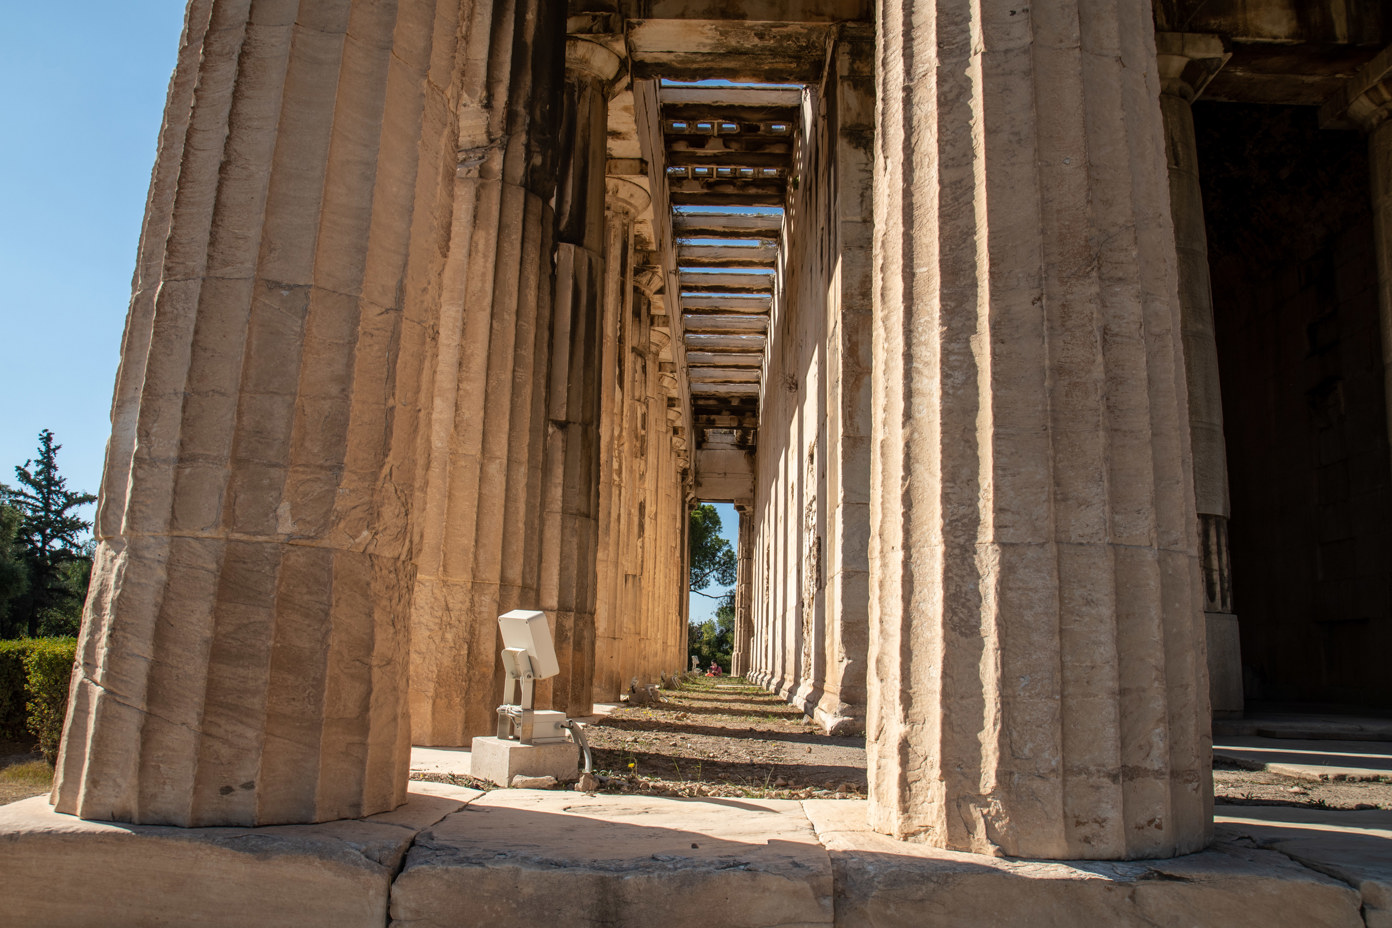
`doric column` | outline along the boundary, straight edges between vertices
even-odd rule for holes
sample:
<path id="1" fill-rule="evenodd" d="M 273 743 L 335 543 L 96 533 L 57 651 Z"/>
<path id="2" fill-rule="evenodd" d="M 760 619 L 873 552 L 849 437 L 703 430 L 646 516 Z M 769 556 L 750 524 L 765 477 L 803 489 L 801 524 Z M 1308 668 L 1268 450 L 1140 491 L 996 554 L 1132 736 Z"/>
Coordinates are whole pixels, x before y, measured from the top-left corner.
<path id="1" fill-rule="evenodd" d="M 1149 0 L 1069 0 L 1023 7 L 976 0 L 887 0 L 879 5 L 879 67 L 875 178 L 875 271 L 871 552 L 871 621 L 868 729 L 871 824 L 884 833 L 964 851 L 1044 858 L 1146 858 L 1188 853 L 1204 846 L 1210 834 L 1209 716 L 1173 228 L 1170 221 L 1159 83 Z"/>
<path id="2" fill-rule="evenodd" d="M 1378 277 L 1381 347 L 1389 440 L 1392 441 L 1392 119 L 1392 46 L 1381 52 L 1348 81 L 1343 90 L 1325 103 L 1320 112 L 1321 124 L 1329 128 L 1356 127 L 1368 134 L 1369 168 Z"/>
<path id="3" fill-rule="evenodd" d="M 599 374 L 605 238 L 605 178 L 608 96 L 622 60 L 604 45 L 585 37 L 569 36 L 565 47 L 565 102 L 561 122 L 561 159 L 556 200 L 557 243 L 555 299 L 547 414 L 550 426 L 546 446 L 541 533 L 541 607 L 553 620 L 560 674 L 538 688 L 538 697 L 551 699 L 551 706 L 576 717 L 591 714 L 595 644 L 596 560 L 598 521 L 600 385 Z"/>
<path id="4" fill-rule="evenodd" d="M 1222 406 L 1205 225 L 1192 104 L 1230 56 L 1217 35 L 1159 33 L 1157 44 L 1172 216 L 1175 234 L 1186 380 L 1203 587 L 1210 697 L 1214 716 L 1240 716 L 1243 708 L 1242 672 L 1237 618 L 1234 613 L 1228 526 L 1230 511 Z"/>
<path id="5" fill-rule="evenodd" d="M 415 744 L 461 746 L 496 729 L 495 711 L 501 696 L 497 615 L 515 608 L 537 608 L 539 564 L 536 513 L 540 510 L 542 456 L 548 427 L 545 410 L 551 318 L 554 213 L 549 203 L 555 190 L 565 5 L 551 0 L 532 0 L 512 6 L 477 2 L 463 30 L 464 57 L 453 175 L 454 206 L 442 279 L 443 295 L 429 424 L 423 532 L 411 634 L 411 719 Z"/>
<path id="6" fill-rule="evenodd" d="M 424 391 L 422 376 L 439 299 L 441 229 L 448 219 L 458 2 L 316 3 L 194 1 L 189 7 L 178 65 L 170 88 L 123 345 L 96 535 L 98 550 L 53 796 L 57 810 L 92 819 L 187 826 L 304 823 L 384 812 L 404 801 L 409 761 L 406 627 L 414 579 L 416 468 Z"/>
<path id="7" fill-rule="evenodd" d="M 647 572 L 643 544 L 645 524 L 653 514 L 645 501 L 646 476 L 655 470 L 647 459 L 653 452 L 640 437 L 640 412 L 648 404 L 648 352 L 647 313 L 634 302 L 643 298 L 635 290 L 634 223 L 648 211 L 650 200 L 647 190 L 629 177 L 612 176 L 607 179 L 605 279 L 599 379 L 601 384 L 599 519 L 595 621 L 595 694 L 606 701 L 614 701 L 628 686 L 621 664 L 624 616 L 639 613 L 642 585 L 660 583 L 660 574 Z"/>
<path id="8" fill-rule="evenodd" d="M 752 639 L 751 601 L 753 561 L 753 521 L 749 504 L 736 504 L 739 521 L 737 540 L 737 579 L 735 601 L 735 620 L 731 675 L 744 676 L 750 672 Z"/>

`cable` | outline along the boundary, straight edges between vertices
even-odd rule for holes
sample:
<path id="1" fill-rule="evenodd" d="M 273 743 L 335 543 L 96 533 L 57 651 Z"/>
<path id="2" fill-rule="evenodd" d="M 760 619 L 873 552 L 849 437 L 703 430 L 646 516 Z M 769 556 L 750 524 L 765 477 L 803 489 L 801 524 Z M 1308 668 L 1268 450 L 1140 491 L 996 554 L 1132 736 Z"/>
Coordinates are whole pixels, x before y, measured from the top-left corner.
<path id="1" fill-rule="evenodd" d="M 571 731 L 580 750 L 580 757 L 583 767 L 583 773 L 593 774 L 593 762 L 590 748 L 583 730 L 583 725 L 572 719 L 566 719 L 563 726 Z"/>

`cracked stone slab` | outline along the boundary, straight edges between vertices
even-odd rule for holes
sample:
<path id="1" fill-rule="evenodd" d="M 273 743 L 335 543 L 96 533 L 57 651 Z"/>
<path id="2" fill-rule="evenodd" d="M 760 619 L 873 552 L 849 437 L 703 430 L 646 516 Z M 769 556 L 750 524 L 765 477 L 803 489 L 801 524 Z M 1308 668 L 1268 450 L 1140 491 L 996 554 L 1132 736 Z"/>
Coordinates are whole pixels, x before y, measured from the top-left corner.
<path id="1" fill-rule="evenodd" d="M 497 789 L 423 833 L 408 854 L 404 870 L 393 885 L 391 911 L 394 928 L 473 925 L 561 928 L 569 926 L 704 928 L 717 923 L 723 926 L 827 926 L 833 923 L 831 866 L 798 802 L 786 800 L 685 799 L 632 796 L 593 796 L 570 792 Z"/>
<path id="2" fill-rule="evenodd" d="M 1348 884 L 1360 892 L 1366 928 L 1392 928 L 1392 812 L 1381 810 L 1337 811 L 1308 808 L 1229 806 L 1219 808 L 1217 832 L 1220 836 L 1235 841 L 1245 840 L 1259 847 L 1279 851 L 1297 862 Z"/>
<path id="3" fill-rule="evenodd" d="M 180 925 L 219 926 L 299 926 L 311 924 L 379 927 L 385 924 L 391 880 L 417 834 L 482 794 L 477 791 L 437 784 L 412 783 L 407 803 L 396 810 L 359 820 L 251 828 L 186 828 L 93 822 L 54 812 L 43 796 L 0 807 L 0 885 L 38 887 L 38 891 L 6 894 L 1 922 L 18 925 L 61 925 L 67 928 Z M 69 877 L 60 889 L 52 883 L 55 873 Z"/>
<path id="4" fill-rule="evenodd" d="M 1358 892 L 1275 851 L 1225 842 L 1199 853 L 1169 860 L 1118 862 L 1075 861 L 1059 862 L 987 857 L 898 842 L 867 830 L 864 801 L 809 800 L 804 803 L 808 816 L 829 853 L 835 873 L 837 924 L 902 928 L 978 928 L 983 925 L 1058 928 L 1093 925 L 1146 927 L 1220 925 L 1229 928 L 1363 928 Z"/>

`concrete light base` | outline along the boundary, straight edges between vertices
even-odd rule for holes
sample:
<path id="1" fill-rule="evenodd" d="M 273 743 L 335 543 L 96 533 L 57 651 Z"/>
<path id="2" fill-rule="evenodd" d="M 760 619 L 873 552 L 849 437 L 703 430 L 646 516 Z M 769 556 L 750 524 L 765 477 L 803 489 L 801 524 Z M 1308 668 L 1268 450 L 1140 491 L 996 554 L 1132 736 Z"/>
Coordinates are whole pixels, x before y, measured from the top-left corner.
<path id="1" fill-rule="evenodd" d="M 439 784 L 413 782 L 407 803 L 395 811 L 366 818 L 317 824 L 250 828 L 184 828 L 91 822 L 54 812 L 44 796 L 0 807 L 0 885 L 7 886 L 0 914 L 0 925 L 60 925 L 66 928 L 117 928 L 160 925 L 193 925 L 230 928 L 321 925 L 339 928 L 380 928 L 385 924 L 392 880 L 407 850 L 421 831 L 462 807 L 481 792 Z M 65 886 L 54 885 L 55 874 L 66 878 Z"/>
<path id="2" fill-rule="evenodd" d="M 507 787 L 515 776 L 536 777 L 550 776 L 561 782 L 576 780 L 579 769 L 577 745 L 568 742 L 527 745 L 493 736 L 482 736 L 473 739 L 471 747 L 471 776 Z"/>

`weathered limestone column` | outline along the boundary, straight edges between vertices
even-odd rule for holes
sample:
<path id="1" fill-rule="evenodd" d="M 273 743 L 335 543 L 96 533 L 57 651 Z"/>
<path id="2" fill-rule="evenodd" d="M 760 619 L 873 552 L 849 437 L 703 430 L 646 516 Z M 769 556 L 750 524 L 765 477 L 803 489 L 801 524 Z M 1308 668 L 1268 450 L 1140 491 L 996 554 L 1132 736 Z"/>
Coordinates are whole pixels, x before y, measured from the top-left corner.
<path id="1" fill-rule="evenodd" d="M 415 744 L 465 746 L 476 736 L 494 732 L 501 689 L 497 615 L 515 608 L 538 608 L 539 546 L 536 527 L 547 425 L 545 408 L 550 345 L 555 177 L 562 80 L 565 3 L 531 0 L 515 5 L 475 3 L 463 31 L 464 57 L 453 175 L 454 211 L 450 221 L 425 469 L 422 543 L 412 616 L 410 709 Z"/>
<path id="2" fill-rule="evenodd" d="M 1389 439 L 1392 440 L 1392 120 L 1392 47 L 1383 50 L 1350 79 L 1341 92 L 1323 104 L 1320 115 L 1321 124 L 1332 129 L 1347 125 L 1358 127 L 1368 135 L 1370 184 L 1373 212 L 1379 288 L 1380 328 Z"/>
<path id="3" fill-rule="evenodd" d="M 439 232 L 449 215 L 458 3 L 405 0 L 394 3 L 197 0 L 191 3 L 167 106 L 147 209 L 112 412 L 113 426 L 95 532 L 98 548 L 53 796 L 57 810 L 91 819 L 187 826 L 303 823 L 386 812 L 404 801 L 409 761 L 406 625 L 415 573 L 415 470 L 423 399 L 422 362 L 433 349 L 431 327 L 439 302 Z"/>
<path id="4" fill-rule="evenodd" d="M 599 378 L 605 235 L 605 180 L 608 95 L 622 59 L 599 42 L 570 35 L 565 48 L 565 104 L 561 128 L 561 161 L 556 199 L 557 243 L 555 304 L 547 416 L 549 420 L 542 511 L 541 607 L 553 620 L 560 675 L 538 687 L 538 700 L 550 698 L 552 707 L 577 717 L 592 712 L 598 523 L 600 385 Z"/>
<path id="5" fill-rule="evenodd" d="M 1230 509 L 1220 381 L 1196 136 L 1191 105 L 1230 56 L 1218 35 L 1159 33 L 1157 43 L 1171 205 L 1177 251 L 1182 337 L 1184 349 L 1195 494 L 1198 517 L 1211 706 L 1216 717 L 1240 717 L 1244 708 L 1238 621 L 1234 613 L 1228 527 Z"/>
<path id="6" fill-rule="evenodd" d="M 643 537 L 649 513 L 644 497 L 650 465 L 646 459 L 652 452 L 640 436 L 640 411 L 647 406 L 647 349 L 646 312 L 636 306 L 634 223 L 648 211 L 651 199 L 646 189 L 628 178 L 607 177 L 606 242 L 602 345 L 599 368 L 601 390 L 599 511 L 594 692 L 604 700 L 613 702 L 628 686 L 622 672 L 623 616 L 639 611 L 641 584 L 660 582 L 659 575 L 645 572 Z"/>
<path id="7" fill-rule="evenodd" d="M 876 208 L 871 555 L 872 585 L 868 730 L 871 824 L 884 833 L 965 851 L 1027 857 L 1105 859 L 1161 857 L 1199 850 L 1211 835 L 1209 716 L 1176 269 L 1150 4 L 1147 0 L 1066 0 L 1023 8 L 973 0 L 888 0 L 880 5 Z"/>
<path id="8" fill-rule="evenodd" d="M 732 676 L 744 676 L 750 672 L 753 629 L 751 615 L 751 605 L 753 558 L 753 522 L 749 504 L 736 504 L 739 520 L 737 539 L 737 580 L 735 596 L 735 618 L 733 651 L 730 672 Z"/>

